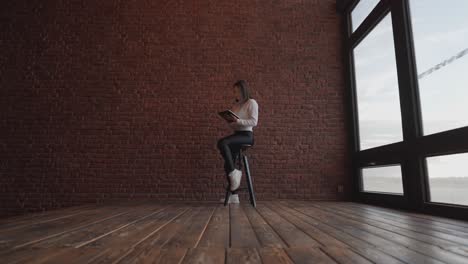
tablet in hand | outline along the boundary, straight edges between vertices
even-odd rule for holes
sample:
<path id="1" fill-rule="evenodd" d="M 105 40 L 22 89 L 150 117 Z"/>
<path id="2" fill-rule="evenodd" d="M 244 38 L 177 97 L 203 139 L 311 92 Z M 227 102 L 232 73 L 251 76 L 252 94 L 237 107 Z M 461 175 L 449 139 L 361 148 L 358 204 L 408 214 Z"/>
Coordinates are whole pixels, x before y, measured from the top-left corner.
<path id="1" fill-rule="evenodd" d="M 239 119 L 239 116 L 230 110 L 224 110 L 226 111 L 218 112 L 219 115 L 227 121 L 229 122 L 236 121 L 234 120 Z"/>

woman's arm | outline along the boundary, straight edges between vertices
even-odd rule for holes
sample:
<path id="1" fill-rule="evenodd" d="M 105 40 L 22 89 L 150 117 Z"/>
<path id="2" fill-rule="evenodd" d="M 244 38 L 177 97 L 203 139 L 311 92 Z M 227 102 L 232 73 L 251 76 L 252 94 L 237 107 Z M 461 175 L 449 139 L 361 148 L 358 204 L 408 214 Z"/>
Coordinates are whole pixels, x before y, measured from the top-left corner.
<path id="1" fill-rule="evenodd" d="M 256 101 L 252 99 L 248 107 L 248 119 L 238 119 L 237 118 L 236 123 L 244 126 L 256 126 L 258 122 L 258 105 Z"/>

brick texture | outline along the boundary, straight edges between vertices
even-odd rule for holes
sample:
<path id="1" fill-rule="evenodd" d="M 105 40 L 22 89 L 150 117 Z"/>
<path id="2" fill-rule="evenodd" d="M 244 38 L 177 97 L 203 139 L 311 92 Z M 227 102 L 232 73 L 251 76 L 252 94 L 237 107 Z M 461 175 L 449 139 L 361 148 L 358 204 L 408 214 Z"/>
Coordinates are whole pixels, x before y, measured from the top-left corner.
<path id="1" fill-rule="evenodd" d="M 231 133 L 230 128 L 215 114 L 231 105 L 233 100 L 232 84 L 238 79 L 246 79 L 259 106 L 259 124 L 254 129 L 255 145 L 248 153 L 258 199 L 348 199 L 350 187 L 350 164 L 346 131 L 344 85 L 341 49 L 340 17 L 335 10 L 335 0 L 203 0 L 171 1 L 141 0 L 59 1 L 18 0 L 4 2 L 0 11 L 0 138 L 0 217 L 115 199 L 218 200 L 224 196 L 223 160 L 216 146 L 218 139 Z M 337 192 L 337 185 L 344 185 L 344 193 Z"/>

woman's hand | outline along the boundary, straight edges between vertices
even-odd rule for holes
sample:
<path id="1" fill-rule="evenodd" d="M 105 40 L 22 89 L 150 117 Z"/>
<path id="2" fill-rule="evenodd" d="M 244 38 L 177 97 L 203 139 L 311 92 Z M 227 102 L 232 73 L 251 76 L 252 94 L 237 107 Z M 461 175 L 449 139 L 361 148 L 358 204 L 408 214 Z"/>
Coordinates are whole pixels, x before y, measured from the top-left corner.
<path id="1" fill-rule="evenodd" d="M 227 122 L 231 123 L 237 123 L 238 119 L 236 118 L 233 118 Z"/>

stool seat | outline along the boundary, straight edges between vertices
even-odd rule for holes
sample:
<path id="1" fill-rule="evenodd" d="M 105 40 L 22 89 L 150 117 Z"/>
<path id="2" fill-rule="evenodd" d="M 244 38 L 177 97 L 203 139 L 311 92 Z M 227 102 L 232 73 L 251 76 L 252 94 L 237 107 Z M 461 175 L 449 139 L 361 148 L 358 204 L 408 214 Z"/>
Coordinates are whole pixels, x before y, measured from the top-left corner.
<path id="1" fill-rule="evenodd" d="M 248 149 L 249 148 L 253 146 L 250 144 L 241 144 L 240 147 L 244 150 Z"/>

